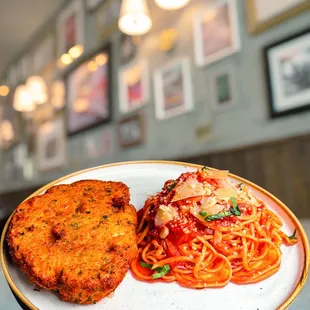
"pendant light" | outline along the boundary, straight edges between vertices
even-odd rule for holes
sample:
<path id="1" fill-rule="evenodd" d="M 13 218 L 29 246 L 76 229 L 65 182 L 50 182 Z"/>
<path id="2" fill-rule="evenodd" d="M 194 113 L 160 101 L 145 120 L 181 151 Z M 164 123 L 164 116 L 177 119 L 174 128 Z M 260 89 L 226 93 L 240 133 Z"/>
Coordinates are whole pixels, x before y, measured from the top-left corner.
<path id="1" fill-rule="evenodd" d="M 35 110 L 35 104 L 26 86 L 27 85 L 19 85 L 16 89 L 14 95 L 13 103 L 13 107 L 16 111 L 23 112 L 30 112 Z"/>
<path id="2" fill-rule="evenodd" d="M 168 10 L 176 10 L 181 8 L 187 5 L 190 1 L 191 0 L 155 0 L 156 3 L 160 8 Z"/>
<path id="3" fill-rule="evenodd" d="M 123 0 L 120 13 L 120 17 L 118 23 L 120 30 L 125 34 L 133 36 L 138 35 L 142 35 L 146 33 L 150 30 L 152 26 L 152 22 L 150 17 L 149 10 L 147 4 L 145 0 Z"/>
<path id="4" fill-rule="evenodd" d="M 30 94 L 33 100 L 36 104 L 43 104 L 47 102 L 48 98 L 47 92 L 47 88 L 46 84 L 44 80 L 41 76 L 30 76 L 27 80 L 26 84 L 28 91 Z"/>

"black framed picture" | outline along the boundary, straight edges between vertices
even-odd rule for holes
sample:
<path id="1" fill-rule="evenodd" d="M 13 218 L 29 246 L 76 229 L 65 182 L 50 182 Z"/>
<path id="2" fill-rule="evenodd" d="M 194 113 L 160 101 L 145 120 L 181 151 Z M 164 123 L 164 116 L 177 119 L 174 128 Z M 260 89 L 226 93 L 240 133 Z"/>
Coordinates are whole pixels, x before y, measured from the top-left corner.
<path id="1" fill-rule="evenodd" d="M 300 112 L 310 108 L 310 27 L 308 29 L 283 39 L 264 48 L 264 56 L 266 75 L 267 88 L 269 100 L 270 112 L 270 116 L 273 118 Z"/>
<path id="2" fill-rule="evenodd" d="M 78 63 L 76 67 L 66 74 L 65 79 L 66 88 L 67 116 L 67 133 L 70 135 L 92 128 L 98 125 L 110 122 L 112 118 L 112 98 L 111 85 L 112 81 L 111 76 L 111 60 L 110 45 L 108 45 L 87 57 L 83 57 Z"/>

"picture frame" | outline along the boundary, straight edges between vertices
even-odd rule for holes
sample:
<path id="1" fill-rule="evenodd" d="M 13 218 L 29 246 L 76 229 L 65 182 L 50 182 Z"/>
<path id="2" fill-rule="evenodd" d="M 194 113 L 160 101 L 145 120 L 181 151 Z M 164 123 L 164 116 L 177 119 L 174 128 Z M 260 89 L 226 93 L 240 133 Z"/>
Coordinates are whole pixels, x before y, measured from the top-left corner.
<path id="1" fill-rule="evenodd" d="M 84 31 L 85 27 L 85 18 L 84 5 L 83 0 L 73 0 L 66 6 L 59 16 L 57 23 L 57 56 L 59 57 L 64 54 L 68 52 L 73 46 L 80 45 L 84 46 L 85 40 L 85 35 Z"/>
<path id="2" fill-rule="evenodd" d="M 66 161 L 66 148 L 65 127 L 64 118 L 60 117 L 55 118 L 55 119 L 42 124 L 39 126 L 36 137 L 36 153 L 38 169 L 39 171 L 43 172 L 62 167 Z"/>
<path id="3" fill-rule="evenodd" d="M 241 42 L 238 21 L 238 13 L 236 0 L 235 0 L 217 2 L 213 7 L 211 7 L 203 12 L 199 12 L 194 15 L 194 40 L 195 62 L 197 67 L 202 67 L 208 65 L 225 57 L 227 57 L 237 52 L 241 49 Z"/>
<path id="4" fill-rule="evenodd" d="M 87 11 L 92 12 L 96 11 L 100 5 L 104 0 L 86 0 L 86 7 Z"/>
<path id="5" fill-rule="evenodd" d="M 121 119 L 118 124 L 118 137 L 119 145 L 121 149 L 126 149 L 141 145 L 145 142 L 145 132 L 144 125 L 145 127 L 143 114 L 140 113 Z"/>
<path id="6" fill-rule="evenodd" d="M 109 123 L 112 118 L 112 82 L 111 57 L 111 48 L 109 43 L 89 55 L 80 58 L 75 67 L 68 71 L 64 78 L 66 87 L 66 103 L 67 125 L 67 134 L 72 135 L 97 126 L 103 124 Z"/>
<path id="7" fill-rule="evenodd" d="M 232 108 L 236 105 L 236 91 L 235 70 L 232 65 L 227 65 L 229 66 L 222 67 L 218 69 L 210 74 L 210 90 L 212 105 L 213 109 L 218 110 L 224 110 Z"/>
<path id="8" fill-rule="evenodd" d="M 280 6 L 276 1 L 262 0 L 246 0 L 245 6 L 246 5 L 248 28 L 248 32 L 253 35 L 258 34 L 291 18 L 307 10 L 310 10 L 310 2 L 307 0 L 288 0 L 282 1 Z"/>
<path id="9" fill-rule="evenodd" d="M 121 37 L 120 59 L 121 66 L 127 64 L 135 59 L 137 55 L 138 47 L 134 42 L 134 38 L 131 36 L 123 34 Z"/>
<path id="10" fill-rule="evenodd" d="M 310 109 L 310 27 L 305 30 L 282 39 L 267 46 L 263 50 L 265 69 L 267 94 L 269 103 L 270 117 L 273 118 L 300 112 Z"/>
<path id="11" fill-rule="evenodd" d="M 96 11 L 96 17 L 95 15 L 96 20 L 98 37 L 99 39 L 104 40 L 115 31 L 119 30 L 118 29 L 118 22 L 122 1 L 123 0 L 106 0 L 100 5 Z"/>
<path id="12" fill-rule="evenodd" d="M 191 111 L 194 109 L 194 105 L 191 74 L 191 63 L 189 57 L 183 57 L 173 61 L 162 68 L 155 71 L 154 76 L 155 109 L 156 119 L 162 120 L 177 116 Z"/>
<path id="13" fill-rule="evenodd" d="M 119 72 L 119 93 L 120 111 L 124 114 L 131 112 L 142 107 L 147 104 L 149 97 L 149 82 L 148 65 L 146 60 L 136 60 L 127 65 L 122 67 Z"/>

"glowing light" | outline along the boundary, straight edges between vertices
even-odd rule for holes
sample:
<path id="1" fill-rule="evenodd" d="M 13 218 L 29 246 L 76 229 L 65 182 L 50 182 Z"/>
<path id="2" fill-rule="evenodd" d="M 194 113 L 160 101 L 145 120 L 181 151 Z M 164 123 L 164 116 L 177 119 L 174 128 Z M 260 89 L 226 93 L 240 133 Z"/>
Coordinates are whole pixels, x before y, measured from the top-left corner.
<path id="1" fill-rule="evenodd" d="M 32 76 L 27 79 L 26 86 L 30 95 L 31 95 L 33 101 L 37 104 L 43 104 L 47 102 L 48 98 L 47 92 L 47 88 L 46 84 L 44 80 L 41 76 Z"/>
<path id="2" fill-rule="evenodd" d="M 69 49 L 68 53 L 69 55 L 72 59 L 76 59 L 82 55 L 84 51 L 84 47 L 81 45 L 77 45 L 73 46 L 73 47 Z"/>
<path id="3" fill-rule="evenodd" d="M 168 10 L 176 10 L 182 8 L 187 5 L 190 1 L 191 0 L 155 0 L 156 3 L 160 8 Z"/>
<path id="4" fill-rule="evenodd" d="M 142 35 L 146 33 L 150 30 L 152 26 L 152 22 L 150 16 L 146 1 L 144 0 L 123 0 L 121 8 L 120 17 L 118 23 L 120 30 L 124 33 L 128 35 Z"/>
<path id="5" fill-rule="evenodd" d="M 89 70 L 89 71 L 94 72 L 96 71 L 98 67 L 96 62 L 94 61 L 90 61 L 87 66 Z"/>
<path id="6" fill-rule="evenodd" d="M 35 104 L 26 86 L 27 85 L 19 85 L 16 89 L 14 94 L 13 107 L 16 111 L 23 112 L 30 112 L 34 110 L 35 110 Z"/>
<path id="7" fill-rule="evenodd" d="M 61 59 L 61 62 L 65 65 L 69 65 L 72 61 L 72 59 L 70 55 L 68 54 L 63 54 L 60 59 Z"/>
<path id="8" fill-rule="evenodd" d="M 99 67 L 100 66 L 101 66 L 106 64 L 108 60 L 108 55 L 104 54 L 100 54 L 96 56 L 95 61 Z"/>
<path id="9" fill-rule="evenodd" d="M 82 113 L 86 111 L 88 107 L 88 101 L 85 99 L 80 98 L 76 100 L 74 104 L 74 111 L 77 113 Z"/>
<path id="10" fill-rule="evenodd" d="M 5 85 L 1 85 L 0 88 L 0 96 L 3 96 L 4 97 L 8 95 L 10 91 L 9 87 Z"/>

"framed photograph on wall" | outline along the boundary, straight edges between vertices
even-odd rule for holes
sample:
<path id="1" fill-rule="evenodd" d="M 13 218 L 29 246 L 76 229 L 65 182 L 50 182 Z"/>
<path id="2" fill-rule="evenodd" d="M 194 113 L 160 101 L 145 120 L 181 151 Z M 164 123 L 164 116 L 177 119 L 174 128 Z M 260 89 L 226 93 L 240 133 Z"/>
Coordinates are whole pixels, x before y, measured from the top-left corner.
<path id="1" fill-rule="evenodd" d="M 186 57 L 177 59 L 163 68 L 156 71 L 154 75 L 155 108 L 157 119 L 161 120 L 183 114 L 193 110 L 194 106 L 191 73 L 191 65 L 190 58 Z"/>
<path id="2" fill-rule="evenodd" d="M 240 36 L 238 22 L 238 16 L 236 0 L 229 1 L 223 1 L 208 8 L 203 12 L 197 13 L 194 17 L 194 36 L 195 58 L 196 65 L 200 67 L 204 66 L 228 56 L 239 51 L 241 47 Z"/>
<path id="3" fill-rule="evenodd" d="M 64 121 L 62 117 L 58 117 L 39 126 L 37 133 L 36 141 L 36 145 L 37 151 L 36 150 L 38 169 L 41 171 L 47 171 L 53 169 L 58 168 L 64 165 L 66 161 L 66 151 L 65 132 L 65 128 Z"/>
<path id="4" fill-rule="evenodd" d="M 234 106 L 236 102 L 236 92 L 235 77 L 234 70 L 233 66 L 228 66 L 217 70 L 210 75 L 210 90 L 212 102 L 213 109 L 219 110 L 228 109 Z"/>
<path id="5" fill-rule="evenodd" d="M 110 122 L 112 115 L 111 82 L 111 64 L 110 46 L 107 46 L 88 57 L 81 59 L 78 65 L 70 72 L 65 77 L 66 82 L 67 122 L 67 131 L 69 135 L 71 135 L 104 123 Z"/>
<path id="6" fill-rule="evenodd" d="M 132 36 L 126 35 L 125 34 L 121 36 L 120 61 L 122 65 L 124 65 L 132 61 L 136 57 L 137 53 L 137 46 L 134 42 L 134 38 Z"/>
<path id="7" fill-rule="evenodd" d="M 264 48 L 264 53 L 266 72 L 266 77 L 271 117 L 277 117 L 303 111 L 310 108 L 310 27 L 300 33 L 293 35 L 272 44 Z"/>
<path id="8" fill-rule="evenodd" d="M 97 31 L 99 39 L 103 40 L 109 36 L 112 33 L 117 30 L 118 30 L 118 22 L 121 6 L 122 0 L 107 0 L 102 3 L 102 4 L 98 9 L 96 12 Z"/>
<path id="9" fill-rule="evenodd" d="M 60 15 L 57 22 L 57 51 L 58 57 L 67 52 L 73 47 L 77 45 L 81 45 L 84 46 L 85 34 L 84 36 L 85 23 L 84 4 L 82 0 L 72 0 L 69 4 Z"/>
<path id="10" fill-rule="evenodd" d="M 246 5 L 248 25 L 248 29 L 251 34 L 257 34 L 266 30 L 271 27 L 276 25 L 300 13 L 310 9 L 310 0 L 281 0 L 279 6 L 279 1 L 261 0 L 246 0 Z"/>
<path id="11" fill-rule="evenodd" d="M 144 119 L 142 115 L 143 114 L 138 114 L 122 119 L 118 124 L 118 134 L 119 146 L 123 149 L 124 149 L 143 144 L 145 139 L 144 124 Z"/>
<path id="12" fill-rule="evenodd" d="M 146 60 L 140 61 L 135 61 L 127 65 L 120 69 L 119 76 L 119 89 L 120 111 L 123 113 L 127 113 L 139 108 L 145 105 L 149 98 L 149 87 L 148 66 Z"/>

